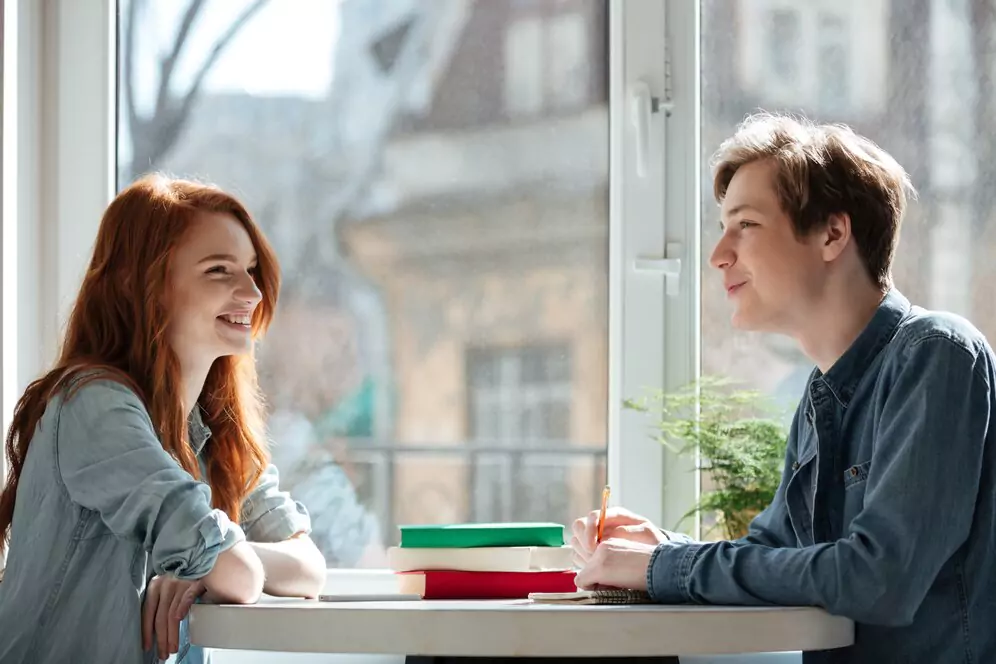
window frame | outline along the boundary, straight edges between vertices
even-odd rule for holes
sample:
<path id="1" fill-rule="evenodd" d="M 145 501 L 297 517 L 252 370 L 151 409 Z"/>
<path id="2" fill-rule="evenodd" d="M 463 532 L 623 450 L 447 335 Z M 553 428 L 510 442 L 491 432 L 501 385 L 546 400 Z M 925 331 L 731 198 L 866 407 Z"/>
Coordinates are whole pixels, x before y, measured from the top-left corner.
<path id="1" fill-rule="evenodd" d="M 654 388 L 672 389 L 692 381 L 699 373 L 699 2 L 629 2 L 608 0 L 610 173 L 609 186 L 609 348 L 607 462 L 613 500 L 671 529 L 696 500 L 698 489 L 697 458 L 675 456 L 650 439 L 651 424 L 643 415 L 623 408 L 622 401 Z M 16 231 L 17 254 L 39 259 L 15 261 L 16 294 L 12 302 L 4 280 L 3 401 L 5 430 L 13 404 L 27 383 L 53 361 L 60 333 L 88 259 L 101 214 L 115 192 L 117 117 L 117 1 L 5 0 L 17 11 L 16 156 L 8 163 L 8 142 L 3 143 L 5 164 L 16 163 L 16 199 L 4 198 L 4 240 Z M 632 91 L 643 80 L 657 98 L 671 97 L 671 114 L 653 113 L 648 124 L 645 175 L 637 176 Z M 674 297 L 665 294 L 665 275 L 635 270 L 637 258 L 680 258 L 680 290 Z M 698 522 L 683 524 L 683 530 L 697 536 Z M 13 174 L 4 168 L 5 192 Z M 665 91 L 669 68 L 672 95 Z M 13 369 L 6 360 L 12 356 L 18 360 Z M 17 321 L 13 339 L 8 324 Z M 12 252 L 4 249 L 4 265 Z"/>
<path id="2" fill-rule="evenodd" d="M 113 190 L 114 141 L 117 121 L 113 81 L 116 68 L 115 0 L 98 0 L 94 2 L 7 0 L 3 1 L 3 99 L 14 101 L 3 106 L 3 194 L 2 401 L 4 434 L 8 430 L 15 405 L 26 385 L 54 361 L 63 323 L 77 291 L 103 211 Z M 0 480 L 6 481 L 6 458 L 0 460 Z"/>

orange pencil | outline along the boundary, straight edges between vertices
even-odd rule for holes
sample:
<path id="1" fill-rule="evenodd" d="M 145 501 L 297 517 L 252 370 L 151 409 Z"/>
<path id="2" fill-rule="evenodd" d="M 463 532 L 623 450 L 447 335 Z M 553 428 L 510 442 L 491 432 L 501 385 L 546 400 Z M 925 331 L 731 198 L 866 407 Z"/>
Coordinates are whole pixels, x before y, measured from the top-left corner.
<path id="1" fill-rule="evenodd" d="M 602 541 L 607 506 L 610 493 L 610 488 L 607 484 L 603 489 L 600 513 L 598 521 L 597 529 L 596 544 Z"/>

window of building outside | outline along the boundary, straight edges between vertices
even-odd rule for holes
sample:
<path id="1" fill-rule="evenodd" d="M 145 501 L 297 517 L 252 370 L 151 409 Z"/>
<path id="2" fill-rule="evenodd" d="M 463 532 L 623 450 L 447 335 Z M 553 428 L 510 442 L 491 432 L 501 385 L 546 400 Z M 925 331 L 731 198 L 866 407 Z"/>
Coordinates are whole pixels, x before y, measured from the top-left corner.
<path id="1" fill-rule="evenodd" d="M 470 431 L 476 457 L 474 520 L 482 522 L 508 521 L 516 514 L 529 520 L 548 519 L 555 515 L 555 521 L 563 522 L 572 518 L 570 496 L 562 490 L 570 484 L 561 455 L 569 449 L 572 410 L 571 359 L 569 346 L 557 344 L 510 347 L 469 348 L 466 358 L 469 383 L 467 388 Z M 593 481 L 599 481 L 603 469 L 595 465 Z M 517 477 L 521 491 L 512 492 Z M 546 450 L 546 455 L 535 454 L 539 450 Z"/>
<path id="2" fill-rule="evenodd" d="M 569 2 L 511 5 L 519 11 L 513 11 L 505 33 L 504 54 L 504 104 L 509 116 L 526 116 L 539 113 L 578 112 L 587 104 L 590 88 L 597 83 L 589 38 L 593 27 L 585 11 L 579 10 L 585 0 Z"/>
<path id="3" fill-rule="evenodd" d="M 850 60 L 852 56 L 849 40 L 849 28 L 846 18 L 838 14 L 820 12 L 817 31 L 818 49 L 817 59 L 819 70 L 818 78 L 819 84 L 819 107 L 829 112 L 845 112 L 849 110 L 851 75 L 851 65 Z"/>
<path id="4" fill-rule="evenodd" d="M 780 84 L 788 86 L 796 84 L 798 79 L 799 60 L 802 54 L 801 47 L 801 31 L 799 10 L 791 9 L 773 9 L 769 13 L 770 31 L 767 40 L 768 66 L 770 73 L 777 78 Z"/>
<path id="5" fill-rule="evenodd" d="M 545 3 L 397 0 L 189 3 L 119 0 L 118 189 L 150 169 L 214 182 L 243 199 L 281 258 L 284 281 L 277 318 L 257 353 L 262 388 L 268 399 L 273 455 L 283 486 L 311 510 L 315 540 L 332 566 L 383 565 L 385 548 L 397 542 L 397 524 L 493 519 L 565 521 L 596 506 L 605 477 L 608 350 L 608 13 L 604 0 Z"/>
<path id="6" fill-rule="evenodd" d="M 822 17 L 818 40 L 820 60 L 812 85 L 826 93 L 814 96 L 811 103 L 788 107 L 768 98 L 748 81 L 756 81 L 761 73 L 741 66 L 745 47 L 768 27 L 752 20 L 748 1 L 702 0 L 702 65 L 701 150 L 702 182 L 702 372 L 729 376 L 773 395 L 789 419 L 813 366 L 789 339 L 732 330 L 721 281 L 706 261 L 718 237 L 718 212 L 706 166 L 709 156 L 745 115 L 759 108 L 798 112 L 818 121 L 844 121 L 882 145 L 909 171 L 920 196 L 909 205 L 894 266 L 894 285 L 916 304 L 966 315 L 991 339 L 996 338 L 996 309 L 990 303 L 996 245 L 996 220 L 992 189 L 983 184 L 993 181 L 996 141 L 993 125 L 996 94 L 990 73 L 994 64 L 994 10 L 985 3 L 933 3 L 926 0 L 866 0 L 834 4 L 835 14 Z M 841 117 L 842 100 L 851 97 L 846 116 Z"/>

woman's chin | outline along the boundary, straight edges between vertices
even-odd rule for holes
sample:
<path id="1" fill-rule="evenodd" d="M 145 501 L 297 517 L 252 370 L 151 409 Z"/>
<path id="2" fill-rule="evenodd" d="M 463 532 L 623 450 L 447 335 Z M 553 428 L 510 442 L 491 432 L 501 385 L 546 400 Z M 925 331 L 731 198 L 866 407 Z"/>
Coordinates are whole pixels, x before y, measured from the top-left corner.
<path id="1" fill-rule="evenodd" d="M 217 353 L 218 357 L 234 356 L 238 356 L 251 354 L 253 347 L 252 339 L 247 335 L 246 339 L 237 341 L 229 339 L 222 340 L 217 349 Z"/>

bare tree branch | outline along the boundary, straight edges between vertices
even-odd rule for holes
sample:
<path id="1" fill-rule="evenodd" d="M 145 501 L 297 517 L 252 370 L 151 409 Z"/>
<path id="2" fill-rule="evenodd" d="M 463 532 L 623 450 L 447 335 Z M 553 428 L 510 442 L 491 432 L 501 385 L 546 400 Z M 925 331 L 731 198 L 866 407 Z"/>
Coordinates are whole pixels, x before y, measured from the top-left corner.
<path id="1" fill-rule="evenodd" d="M 188 89 L 180 95 L 174 94 L 171 88 L 176 65 L 189 41 L 189 34 L 205 4 L 204 0 L 190 0 L 182 17 L 169 54 L 160 61 L 160 74 L 155 107 L 150 117 L 142 118 L 135 107 L 133 70 L 134 56 L 134 32 L 138 14 L 137 5 L 147 0 L 130 0 L 128 8 L 128 25 L 126 29 L 124 51 L 129 73 L 125 92 L 132 137 L 133 151 L 130 176 L 153 165 L 173 147 L 190 113 L 206 77 L 224 50 L 243 27 L 270 0 L 256 0 L 240 13 L 216 40 L 196 72 Z"/>
<path id="2" fill-rule="evenodd" d="M 256 0 L 248 7 L 231 23 L 226 31 L 217 39 L 195 75 L 192 84 L 183 99 L 177 112 L 181 119 L 181 124 L 188 116 L 194 100 L 207 74 L 213 66 L 220 55 L 229 43 L 242 28 L 269 0 Z"/>
<path id="3" fill-rule="evenodd" d="M 131 0 L 127 5 L 127 11 L 125 19 L 124 48 L 124 71 L 125 77 L 124 86 L 125 102 L 128 124 L 130 130 L 133 137 L 141 131 L 141 120 L 137 112 L 134 92 L 135 66 L 135 57 L 134 42 L 135 26 L 137 21 L 139 0 Z"/>
<path id="4" fill-rule="evenodd" d="M 159 87 L 155 107 L 155 115 L 159 115 L 167 111 L 170 101 L 170 86 L 174 69 L 189 35 L 190 30 L 204 6 L 204 0 L 191 0 L 183 16 L 175 37 L 170 53 L 161 60 L 160 67 Z"/>

